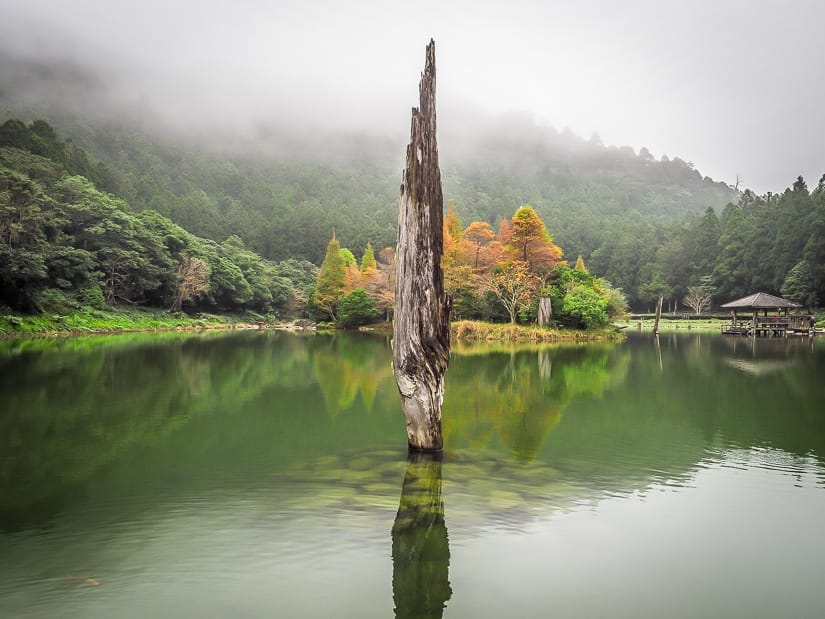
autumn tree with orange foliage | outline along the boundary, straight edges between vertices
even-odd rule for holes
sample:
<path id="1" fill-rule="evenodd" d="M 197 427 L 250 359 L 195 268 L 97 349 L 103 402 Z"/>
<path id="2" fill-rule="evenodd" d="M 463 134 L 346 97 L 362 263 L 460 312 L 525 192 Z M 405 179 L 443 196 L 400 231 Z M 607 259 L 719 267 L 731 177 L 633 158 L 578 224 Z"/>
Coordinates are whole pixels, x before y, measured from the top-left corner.
<path id="1" fill-rule="evenodd" d="M 452 300 L 452 318 L 466 318 L 474 315 L 477 310 L 478 302 L 476 290 L 479 286 L 478 277 L 474 272 L 468 254 L 468 245 L 464 238 L 461 223 L 454 209 L 455 205 L 451 204 L 444 219 L 443 230 L 443 252 L 441 261 L 444 278 L 444 288 L 446 293 Z"/>
<path id="2" fill-rule="evenodd" d="M 374 299 L 376 308 L 386 319 L 390 321 L 394 305 L 395 285 L 395 250 L 391 247 L 387 247 L 380 251 L 375 260 L 376 264 L 374 272 L 369 278 L 365 286 L 367 293 Z M 367 269 L 367 275 L 371 271 Z"/>
<path id="3" fill-rule="evenodd" d="M 531 206 L 525 205 L 517 209 L 508 225 L 503 225 L 499 235 L 501 243 L 505 246 L 514 258 L 527 263 L 530 272 L 537 275 L 548 271 L 561 263 L 562 249 L 554 243 L 541 218 Z"/>
<path id="4" fill-rule="evenodd" d="M 561 262 L 562 250 L 553 243 L 544 223 L 532 207 L 523 206 L 517 210 L 511 219 L 502 221 L 497 235 L 487 222 L 472 222 L 464 231 L 452 204 L 444 219 L 444 251 L 442 261 L 446 291 L 453 298 L 453 317 L 489 317 L 491 307 L 498 305 L 505 310 L 512 322 L 519 312 L 531 303 L 539 291 L 541 280 L 546 273 Z"/>
<path id="5" fill-rule="evenodd" d="M 471 223 L 464 231 L 463 236 L 463 241 L 468 248 L 474 270 L 488 268 L 501 258 L 500 253 L 500 245 L 495 242 L 495 233 L 487 222 L 480 222 L 476 221 Z"/>

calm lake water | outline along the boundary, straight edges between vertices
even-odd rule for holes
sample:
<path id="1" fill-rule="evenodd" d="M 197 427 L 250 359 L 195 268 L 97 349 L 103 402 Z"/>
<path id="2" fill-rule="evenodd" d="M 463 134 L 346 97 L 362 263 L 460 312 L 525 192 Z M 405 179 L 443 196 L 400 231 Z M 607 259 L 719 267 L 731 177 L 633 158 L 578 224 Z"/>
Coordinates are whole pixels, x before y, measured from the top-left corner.
<path id="1" fill-rule="evenodd" d="M 441 460 L 407 457 L 404 424 L 391 368 L 389 341 L 375 336 L 299 336 L 269 331 L 199 335 L 151 335 L 0 342 L 0 617 L 514 617 L 822 617 L 825 609 L 825 339 L 730 339 L 708 335 L 633 336 L 621 344 L 560 347 L 455 346 L 448 374 L 444 418 L 446 452 Z"/>

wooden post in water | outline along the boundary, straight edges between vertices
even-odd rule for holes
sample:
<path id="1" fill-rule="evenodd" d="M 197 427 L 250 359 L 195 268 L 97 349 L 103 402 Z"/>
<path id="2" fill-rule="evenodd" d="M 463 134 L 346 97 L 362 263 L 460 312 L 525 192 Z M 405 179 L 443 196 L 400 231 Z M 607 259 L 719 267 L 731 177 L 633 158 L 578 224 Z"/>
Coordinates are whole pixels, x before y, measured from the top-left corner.
<path id="1" fill-rule="evenodd" d="M 444 377 L 449 361 L 450 333 L 450 302 L 444 290 L 441 260 L 443 249 L 443 199 L 436 138 L 435 88 L 436 84 L 435 43 L 431 40 L 426 49 L 425 69 L 419 84 L 420 106 L 412 109 L 410 142 L 407 149 L 399 203 L 395 304 L 393 328 L 393 365 L 407 427 L 408 443 L 411 450 L 424 451 L 438 451 L 442 450 L 441 412 L 444 390 Z"/>
<path id="2" fill-rule="evenodd" d="M 653 332 L 654 335 L 658 335 L 660 318 L 661 317 L 661 313 L 663 302 L 663 296 L 660 296 L 657 303 L 655 317 L 655 322 Z"/>

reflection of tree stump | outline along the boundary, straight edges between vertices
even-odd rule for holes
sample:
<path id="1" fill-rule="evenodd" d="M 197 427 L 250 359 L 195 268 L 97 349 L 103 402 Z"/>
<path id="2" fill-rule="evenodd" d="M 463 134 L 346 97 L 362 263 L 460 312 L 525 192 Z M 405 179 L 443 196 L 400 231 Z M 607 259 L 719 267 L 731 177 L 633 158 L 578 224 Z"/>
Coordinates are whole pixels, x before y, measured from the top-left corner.
<path id="1" fill-rule="evenodd" d="M 449 581 L 449 547 L 442 496 L 441 461 L 437 455 L 425 454 L 412 454 L 409 459 L 396 518 L 392 529 L 393 593 L 396 618 L 440 618 L 452 592 Z"/>
<path id="2" fill-rule="evenodd" d="M 420 107 L 412 110 L 411 136 L 407 151 L 399 204 L 398 237 L 396 264 L 397 279 L 395 300 L 393 346 L 393 364 L 407 426 L 408 442 L 411 449 L 439 451 L 442 447 L 441 416 L 444 388 L 444 377 L 449 359 L 449 302 L 444 291 L 441 258 L 443 250 L 443 201 L 436 136 L 435 85 L 435 48 L 432 40 L 427 47 L 425 69 L 420 82 Z"/>
<path id="3" fill-rule="evenodd" d="M 539 350 L 538 355 L 539 376 L 544 381 L 549 381 L 552 377 L 552 358 L 547 350 Z"/>

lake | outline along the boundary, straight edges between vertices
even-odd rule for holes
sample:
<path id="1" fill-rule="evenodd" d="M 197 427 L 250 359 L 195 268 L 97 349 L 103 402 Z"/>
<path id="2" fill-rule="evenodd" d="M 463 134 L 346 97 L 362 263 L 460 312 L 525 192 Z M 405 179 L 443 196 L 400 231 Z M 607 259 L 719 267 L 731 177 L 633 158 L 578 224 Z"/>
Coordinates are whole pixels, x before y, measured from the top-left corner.
<path id="1" fill-rule="evenodd" d="M 825 339 L 735 339 L 714 335 L 632 334 L 624 343 L 569 346 L 454 345 L 446 383 L 443 458 L 409 457 L 388 339 L 368 334 L 303 336 L 277 332 L 201 333 L 0 341 L 0 617 L 515 617 L 824 617 L 825 611 Z"/>

